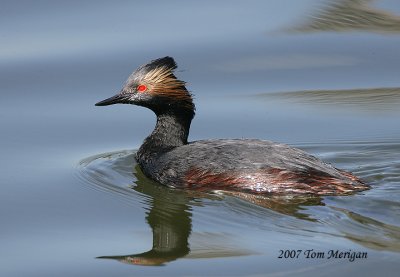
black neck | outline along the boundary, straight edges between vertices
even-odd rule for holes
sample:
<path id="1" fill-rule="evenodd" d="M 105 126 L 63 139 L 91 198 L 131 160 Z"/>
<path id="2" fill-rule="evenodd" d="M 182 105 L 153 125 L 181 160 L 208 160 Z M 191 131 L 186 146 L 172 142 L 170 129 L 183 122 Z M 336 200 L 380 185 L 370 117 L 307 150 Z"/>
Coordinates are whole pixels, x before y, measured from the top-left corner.
<path id="1" fill-rule="evenodd" d="M 151 153 L 168 150 L 175 147 L 181 146 L 187 144 L 187 140 L 188 138 L 191 121 L 194 114 L 188 114 L 185 110 L 185 112 L 170 112 L 166 112 L 156 113 L 157 117 L 157 122 L 155 128 L 150 136 L 147 137 L 142 145 L 139 150 L 139 154 Z"/>

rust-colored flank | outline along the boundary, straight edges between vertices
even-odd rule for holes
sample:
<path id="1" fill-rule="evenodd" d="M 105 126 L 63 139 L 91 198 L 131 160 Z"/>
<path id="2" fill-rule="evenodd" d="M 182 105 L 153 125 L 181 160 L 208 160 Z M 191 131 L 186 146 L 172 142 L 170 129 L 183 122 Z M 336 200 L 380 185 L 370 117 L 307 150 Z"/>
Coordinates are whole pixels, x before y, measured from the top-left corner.
<path id="1" fill-rule="evenodd" d="M 289 171 L 284 169 L 276 168 L 261 169 L 257 171 L 246 174 L 246 172 L 239 173 L 235 172 L 214 173 L 209 171 L 196 168 L 192 168 L 186 173 L 184 181 L 189 188 L 202 191 L 209 190 L 222 190 L 239 191 L 260 194 L 303 194 L 326 195 L 344 195 L 368 189 L 369 187 L 363 184 L 361 180 L 349 172 L 338 170 L 344 175 L 349 178 L 348 183 L 324 172 L 309 168 L 303 171 Z"/>

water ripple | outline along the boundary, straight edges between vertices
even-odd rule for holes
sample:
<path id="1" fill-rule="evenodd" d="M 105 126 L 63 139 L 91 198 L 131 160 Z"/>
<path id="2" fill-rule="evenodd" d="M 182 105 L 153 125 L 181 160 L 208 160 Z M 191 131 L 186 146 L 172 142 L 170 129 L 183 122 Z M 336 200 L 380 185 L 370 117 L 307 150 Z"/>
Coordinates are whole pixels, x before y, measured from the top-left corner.
<path id="1" fill-rule="evenodd" d="M 133 205 L 138 204 L 150 213 L 154 213 L 163 218 L 182 216 L 194 217 L 200 225 L 215 228 L 223 226 L 228 230 L 236 230 L 249 227 L 277 234 L 306 237 L 324 236 L 342 238 L 372 249 L 400 252 L 400 202 L 398 196 L 400 192 L 400 158 L 397 151 L 400 147 L 400 143 L 391 141 L 381 141 L 377 142 L 338 142 L 318 144 L 303 144 L 297 146 L 320 157 L 336 166 L 353 172 L 372 185 L 372 189 L 353 196 L 299 199 L 283 198 L 256 198 L 246 195 L 240 197 L 224 192 L 205 193 L 201 194 L 163 187 L 146 178 L 134 160 L 135 151 L 127 150 L 101 154 L 84 159 L 78 165 L 78 176 L 82 182 L 97 190 L 104 191 Z"/>

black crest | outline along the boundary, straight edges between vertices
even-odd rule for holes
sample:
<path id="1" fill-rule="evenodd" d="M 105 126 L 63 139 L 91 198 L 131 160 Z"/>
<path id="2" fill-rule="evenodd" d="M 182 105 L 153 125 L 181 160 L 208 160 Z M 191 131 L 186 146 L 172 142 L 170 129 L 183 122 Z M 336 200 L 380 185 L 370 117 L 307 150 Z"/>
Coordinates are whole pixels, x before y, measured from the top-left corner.
<path id="1" fill-rule="evenodd" d="M 168 69 L 168 70 L 172 71 L 177 68 L 177 64 L 176 63 L 172 57 L 166 56 L 167 57 L 160 58 L 152 61 L 147 64 L 143 65 L 140 67 L 139 67 L 137 71 L 147 71 L 145 72 L 151 71 L 157 68 L 163 67 Z"/>

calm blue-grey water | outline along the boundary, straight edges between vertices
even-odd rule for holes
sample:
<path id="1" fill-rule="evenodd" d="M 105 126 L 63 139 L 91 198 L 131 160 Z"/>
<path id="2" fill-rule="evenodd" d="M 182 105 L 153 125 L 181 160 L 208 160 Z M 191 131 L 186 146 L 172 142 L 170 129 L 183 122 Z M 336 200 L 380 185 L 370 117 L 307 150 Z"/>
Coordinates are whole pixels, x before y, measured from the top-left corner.
<path id="1" fill-rule="evenodd" d="M 400 54 L 400 4 L 395 0 L 370 1 L 334 0 L 215 1 L 2 1 L 0 9 L 0 188 L 0 276 L 337 276 L 354 274 L 368 276 L 397 276 L 400 269 Z M 173 56 L 179 65 L 177 75 L 186 82 L 195 96 L 197 113 L 191 129 L 190 139 L 223 138 L 259 138 L 287 143 L 303 149 L 340 168 L 352 171 L 373 186 L 371 190 L 351 196 L 308 199 L 260 199 L 250 202 L 222 194 L 197 194 L 163 188 L 146 179 L 135 164 L 133 155 L 155 124 L 155 116 L 147 109 L 126 105 L 95 107 L 94 103 L 118 92 L 128 75 L 139 65 L 166 55 Z M 353 261 L 348 257 L 328 258 L 330 251 L 367 255 Z"/>

